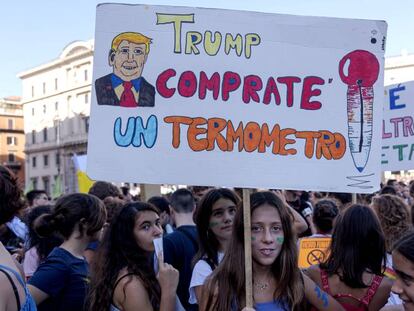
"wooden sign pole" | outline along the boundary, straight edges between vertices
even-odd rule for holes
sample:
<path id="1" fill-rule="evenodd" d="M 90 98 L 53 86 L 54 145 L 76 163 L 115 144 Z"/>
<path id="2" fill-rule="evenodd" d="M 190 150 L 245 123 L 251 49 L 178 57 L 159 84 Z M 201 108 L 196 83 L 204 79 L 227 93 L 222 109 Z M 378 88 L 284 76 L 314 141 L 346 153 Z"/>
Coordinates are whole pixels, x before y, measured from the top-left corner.
<path id="1" fill-rule="evenodd" d="M 356 193 L 352 193 L 352 204 L 357 204 L 357 194 Z"/>
<path id="2" fill-rule="evenodd" d="M 253 298 L 252 275 L 252 269 L 251 234 L 251 223 L 250 200 L 250 189 L 243 189 L 243 209 L 244 231 L 244 242 L 245 264 L 245 272 L 246 308 L 253 308 Z"/>

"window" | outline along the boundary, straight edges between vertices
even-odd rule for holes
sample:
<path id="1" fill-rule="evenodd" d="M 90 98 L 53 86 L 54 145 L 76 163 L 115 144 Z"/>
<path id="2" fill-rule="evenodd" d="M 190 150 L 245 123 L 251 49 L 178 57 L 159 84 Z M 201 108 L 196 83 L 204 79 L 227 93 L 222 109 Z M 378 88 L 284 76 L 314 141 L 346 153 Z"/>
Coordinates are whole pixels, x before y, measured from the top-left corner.
<path id="1" fill-rule="evenodd" d="M 32 111 L 32 116 L 36 115 L 35 114 L 35 108 L 33 106 Z"/>
<path id="2" fill-rule="evenodd" d="M 47 93 L 46 92 L 46 84 L 47 83 L 43 82 L 43 94 Z"/>
<path id="3" fill-rule="evenodd" d="M 33 177 L 35 178 L 31 178 L 31 180 L 33 187 L 34 190 L 37 190 L 37 179 L 38 181 L 37 177 Z"/>
<path id="4" fill-rule="evenodd" d="M 67 99 L 67 106 L 70 107 L 71 107 L 71 98 L 72 100 L 71 96 L 68 96 Z"/>
<path id="5" fill-rule="evenodd" d="M 59 166 L 60 164 L 60 156 L 59 152 L 55 154 L 55 162 L 56 166 Z"/>
<path id="6" fill-rule="evenodd" d="M 50 180 L 48 176 L 44 176 L 46 177 L 42 177 L 43 183 L 43 187 L 47 194 L 48 193 L 51 191 L 49 191 L 50 189 L 49 190 L 50 186 Z"/>
<path id="7" fill-rule="evenodd" d="M 32 159 L 32 167 L 35 168 L 37 164 L 37 160 L 36 156 L 33 156 Z"/>
<path id="8" fill-rule="evenodd" d="M 84 96 L 85 104 L 88 104 L 89 100 L 89 95 L 87 92 Z"/>
<path id="9" fill-rule="evenodd" d="M 88 70 L 85 69 L 84 72 L 84 80 L 87 81 L 88 79 Z"/>
<path id="10" fill-rule="evenodd" d="M 8 119 L 8 129 L 14 129 L 14 120 L 12 119 Z"/>
<path id="11" fill-rule="evenodd" d="M 52 189 L 59 189 L 60 192 L 61 190 L 60 191 L 61 187 L 61 182 L 59 176 L 60 175 L 54 175 L 53 178 L 54 184 L 54 188 Z M 60 184 L 59 188 L 58 185 L 58 184 Z"/>
<path id="12" fill-rule="evenodd" d="M 67 119 L 67 127 L 69 134 L 74 134 L 74 120 L 75 122 L 74 118 L 71 118 Z"/>
<path id="13" fill-rule="evenodd" d="M 7 139 L 7 145 L 11 145 L 16 146 L 17 144 L 17 137 L 12 136 L 8 136 Z"/>
<path id="14" fill-rule="evenodd" d="M 34 129 L 32 132 L 32 143 L 35 144 L 36 142 L 36 133 Z"/>
<path id="15" fill-rule="evenodd" d="M 67 81 L 69 81 L 71 77 L 71 68 L 67 68 L 66 71 L 66 77 Z"/>
<path id="16" fill-rule="evenodd" d="M 43 140 L 45 143 L 48 139 L 48 134 L 47 136 L 48 133 L 47 128 L 44 128 L 43 131 Z"/>
<path id="17" fill-rule="evenodd" d="M 55 90 L 58 90 L 58 80 L 56 77 L 54 80 L 55 88 Z"/>
<path id="18" fill-rule="evenodd" d="M 43 158 L 44 166 L 48 166 L 49 164 L 49 159 L 48 155 L 43 155 Z"/>
<path id="19" fill-rule="evenodd" d="M 59 103 L 57 102 L 55 102 L 55 111 L 58 111 Z"/>
<path id="20" fill-rule="evenodd" d="M 85 132 L 88 133 L 89 131 L 89 117 L 84 117 L 83 120 L 84 120 Z"/>
<path id="21" fill-rule="evenodd" d="M 8 156 L 8 162 L 14 163 L 15 161 L 15 154 L 13 153 L 9 153 Z"/>
<path id="22" fill-rule="evenodd" d="M 33 85 L 31 88 L 32 97 L 34 97 L 35 96 L 34 87 Z"/>

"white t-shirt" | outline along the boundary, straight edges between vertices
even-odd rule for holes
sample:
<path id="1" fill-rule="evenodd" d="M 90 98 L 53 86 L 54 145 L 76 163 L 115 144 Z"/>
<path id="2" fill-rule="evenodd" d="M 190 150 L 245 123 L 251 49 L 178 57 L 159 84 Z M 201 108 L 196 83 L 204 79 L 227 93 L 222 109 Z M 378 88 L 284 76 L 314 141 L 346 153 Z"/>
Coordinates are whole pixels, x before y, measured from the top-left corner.
<path id="1" fill-rule="evenodd" d="M 190 283 L 189 292 L 189 303 L 192 304 L 198 304 L 198 302 L 195 293 L 195 287 L 201 286 L 204 285 L 205 281 L 212 272 L 212 270 L 209 264 L 204 260 L 199 260 L 194 267 Z M 220 263 L 224 257 L 224 253 L 219 252 L 218 255 L 218 263 Z"/>
<path id="2" fill-rule="evenodd" d="M 399 297 L 398 295 L 392 292 L 391 292 L 387 303 L 386 306 L 395 305 L 399 305 L 403 303 L 403 302 Z M 387 253 L 386 261 L 386 267 L 392 269 L 393 269 L 393 265 L 392 256 L 391 254 Z"/>
<path id="3" fill-rule="evenodd" d="M 9 229 L 17 236 L 23 240 L 26 241 L 28 236 L 28 230 L 27 226 L 21 219 L 16 216 L 14 216 L 14 217 L 11 221 L 6 224 Z"/>

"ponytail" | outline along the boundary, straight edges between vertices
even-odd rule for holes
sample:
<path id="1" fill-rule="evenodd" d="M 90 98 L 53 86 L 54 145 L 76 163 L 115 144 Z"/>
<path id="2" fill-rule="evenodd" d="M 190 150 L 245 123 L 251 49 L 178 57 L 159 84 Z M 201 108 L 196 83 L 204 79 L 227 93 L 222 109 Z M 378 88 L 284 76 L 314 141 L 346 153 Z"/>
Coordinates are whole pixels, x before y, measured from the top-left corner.
<path id="1" fill-rule="evenodd" d="M 103 202 L 93 195 L 76 193 L 61 197 L 56 203 L 53 212 L 40 216 L 35 222 L 34 229 L 37 234 L 42 237 L 48 237 L 57 232 L 67 240 L 72 234 L 77 224 L 81 238 L 85 235 L 91 236 L 102 228 L 106 220 L 106 211 Z M 85 233 L 85 225 L 87 229 Z"/>

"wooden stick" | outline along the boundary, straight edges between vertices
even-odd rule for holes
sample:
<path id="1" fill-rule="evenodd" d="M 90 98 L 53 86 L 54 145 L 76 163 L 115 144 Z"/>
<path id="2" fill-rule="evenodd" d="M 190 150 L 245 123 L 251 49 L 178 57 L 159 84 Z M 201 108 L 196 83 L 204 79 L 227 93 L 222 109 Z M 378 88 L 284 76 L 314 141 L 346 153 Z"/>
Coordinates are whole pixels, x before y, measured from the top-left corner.
<path id="1" fill-rule="evenodd" d="M 352 193 L 352 202 L 353 204 L 357 204 L 357 194 L 356 193 Z"/>
<path id="2" fill-rule="evenodd" d="M 250 189 L 243 189 L 243 209 L 244 231 L 244 239 L 245 261 L 245 267 L 246 301 L 246 307 L 253 308 L 253 297 L 252 274 L 252 266 L 251 243 L 251 226 L 250 203 Z"/>

